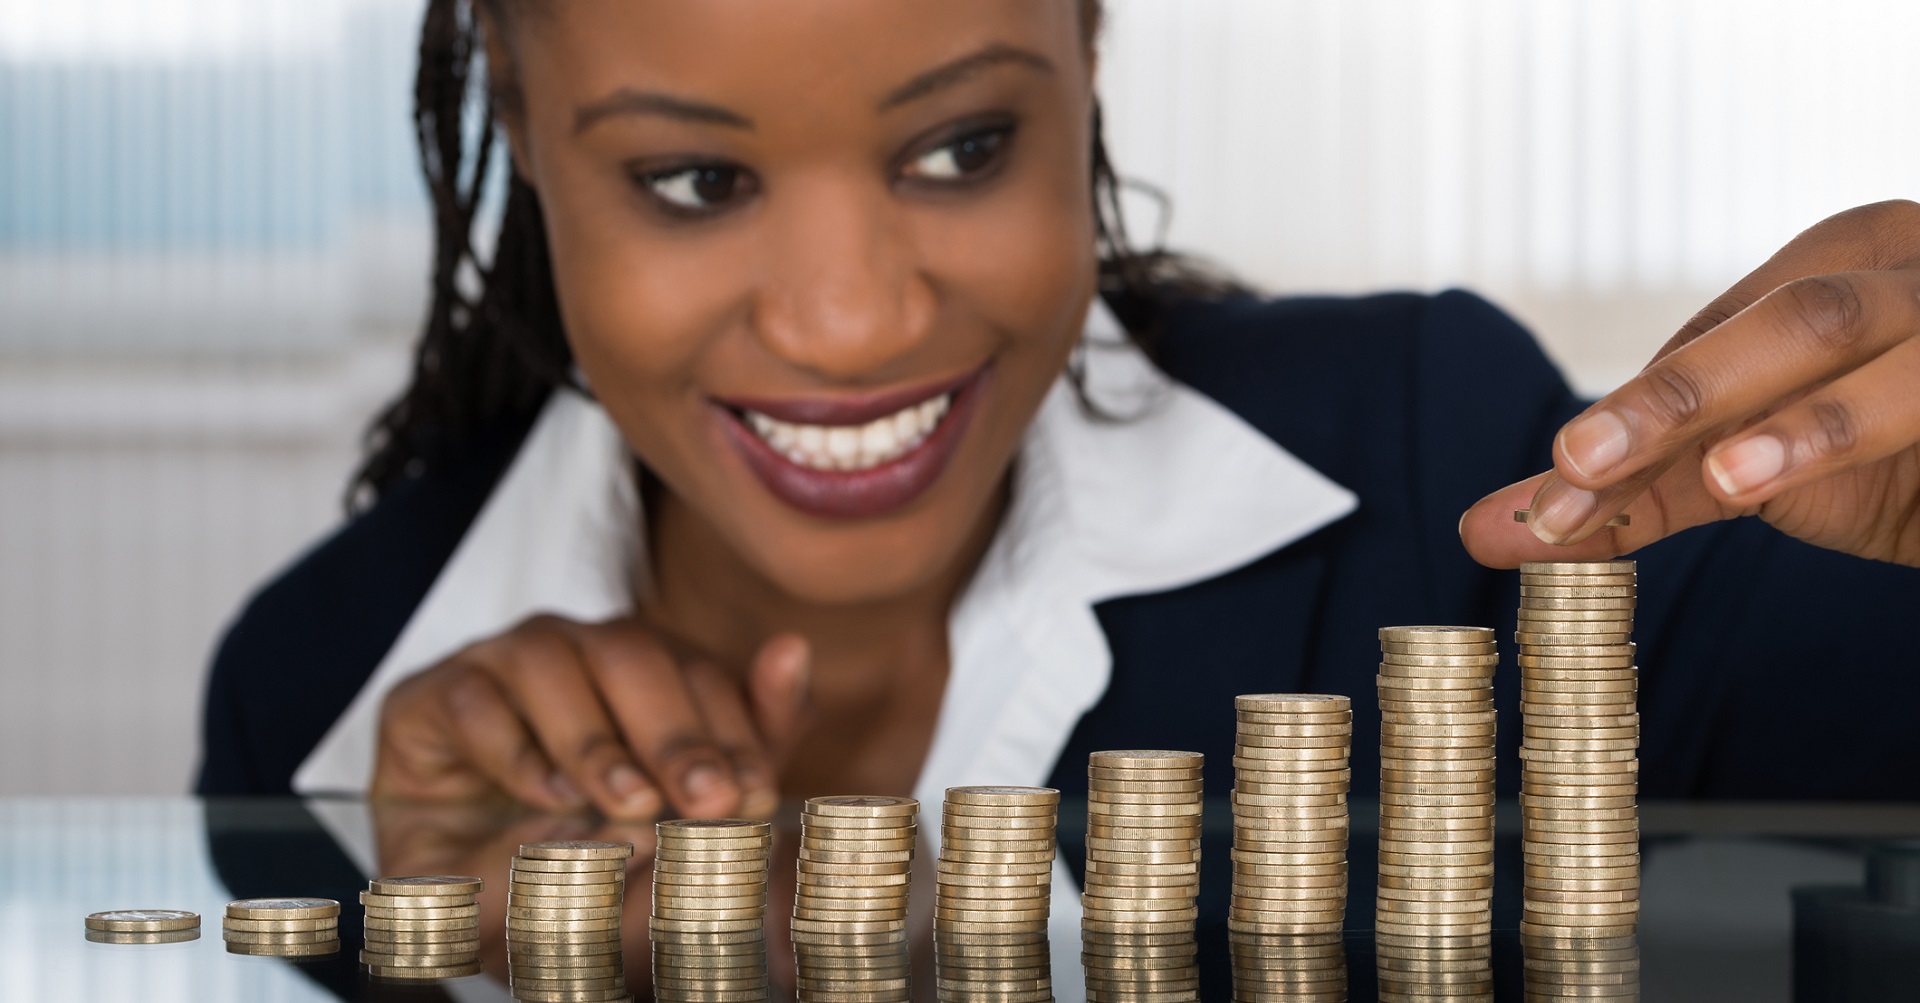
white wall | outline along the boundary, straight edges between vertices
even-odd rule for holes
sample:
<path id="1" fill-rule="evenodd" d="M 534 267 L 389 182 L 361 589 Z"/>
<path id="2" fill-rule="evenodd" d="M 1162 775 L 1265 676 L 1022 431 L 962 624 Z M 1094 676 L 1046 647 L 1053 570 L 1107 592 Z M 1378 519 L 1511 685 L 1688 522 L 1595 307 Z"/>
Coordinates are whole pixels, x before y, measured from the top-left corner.
<path id="1" fill-rule="evenodd" d="M 403 370 L 401 340 L 417 310 L 426 245 L 404 143 L 412 0 L 0 0 L 0 792 L 177 792 L 187 783 L 202 671 L 214 638 L 247 590 L 332 522 L 360 425 Z M 1920 18 L 1912 0 L 1441 0 L 1114 0 L 1101 79 L 1117 164 L 1172 195 L 1171 244 L 1208 253 L 1274 292 L 1473 286 L 1531 322 L 1582 387 L 1601 390 L 1627 375 L 1696 308 L 1804 226 L 1849 204 L 1920 193 L 1920 64 L 1909 52 Z M 111 128 L 118 101 L 170 99 L 169 114 L 197 115 L 193 88 L 34 91 L 23 79 L 93 80 L 89 67 L 144 68 L 172 80 L 259 61 L 263 49 L 307 75 L 264 87 L 260 105 L 222 104 L 208 145 L 184 147 L 235 179 L 205 211 L 145 217 L 126 159 L 142 148 Z M 319 143 L 347 177 L 284 174 L 259 152 L 267 118 L 289 143 Z M 255 242 L 142 241 L 139 220 L 170 219 L 191 232 L 205 214 Z M 101 185 L 120 193 L 129 219 L 98 216 Z M 284 217 L 283 201 L 313 199 L 334 216 Z M 203 179 L 190 157 L 161 173 L 189 187 Z M 1155 229 L 1144 205 L 1132 220 L 1139 235 Z"/>

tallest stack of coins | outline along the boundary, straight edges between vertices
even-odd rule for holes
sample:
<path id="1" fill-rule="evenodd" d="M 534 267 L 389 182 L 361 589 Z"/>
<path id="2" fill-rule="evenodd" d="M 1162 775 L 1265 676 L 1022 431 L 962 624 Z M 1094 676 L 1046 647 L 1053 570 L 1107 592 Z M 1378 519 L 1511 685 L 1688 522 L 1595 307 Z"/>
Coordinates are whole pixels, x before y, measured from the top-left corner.
<path id="1" fill-rule="evenodd" d="M 1639 890 L 1637 669 L 1631 635 L 1638 584 L 1635 561 L 1528 564 L 1522 566 L 1518 633 L 1523 737 L 1521 749 L 1524 876 L 1523 933 L 1547 938 L 1629 936 L 1637 924 Z"/>
<path id="2" fill-rule="evenodd" d="M 1498 659 L 1494 633 L 1489 627 L 1412 627 L 1381 628 L 1382 661 L 1377 679 L 1382 716 L 1379 857 L 1376 924 L 1380 947 L 1423 946 L 1433 937 L 1464 949 L 1484 949 L 1490 942 L 1494 809 L 1495 719 L 1492 682 Z M 1451 958 L 1440 963 L 1472 964 L 1474 958 Z"/>

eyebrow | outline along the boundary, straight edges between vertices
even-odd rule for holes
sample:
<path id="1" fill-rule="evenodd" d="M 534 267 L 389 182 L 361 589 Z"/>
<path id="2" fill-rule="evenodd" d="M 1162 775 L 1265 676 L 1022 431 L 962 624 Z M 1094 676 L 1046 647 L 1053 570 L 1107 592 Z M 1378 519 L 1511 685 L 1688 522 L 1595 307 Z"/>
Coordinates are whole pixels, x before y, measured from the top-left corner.
<path id="1" fill-rule="evenodd" d="M 602 98 L 575 109 L 574 134 L 582 133 L 601 121 L 612 117 L 654 115 L 688 123 L 717 125 L 750 130 L 754 127 L 750 119 L 725 107 L 657 91 L 641 91 L 622 87 Z M 879 104 L 879 110 L 886 111 L 926 97 L 956 85 L 985 70 L 1002 65 L 1017 65 L 1050 74 L 1056 71 L 1053 63 L 1041 54 L 1002 43 L 995 43 L 918 75 L 888 94 Z"/>
<path id="2" fill-rule="evenodd" d="M 1003 65 L 1022 66 L 1048 74 L 1055 72 L 1054 64 L 1041 54 L 1002 43 L 993 43 L 969 55 L 961 57 L 919 75 L 889 93 L 879 104 L 879 110 L 884 111 L 927 97 L 939 91 L 956 85 L 984 70 Z"/>
<path id="3" fill-rule="evenodd" d="M 653 115 L 690 123 L 719 125 L 750 130 L 754 127 L 750 119 L 724 107 L 656 91 L 638 91 L 623 87 L 596 101 L 579 107 L 575 112 L 574 133 L 579 134 L 606 118 L 637 115 Z"/>

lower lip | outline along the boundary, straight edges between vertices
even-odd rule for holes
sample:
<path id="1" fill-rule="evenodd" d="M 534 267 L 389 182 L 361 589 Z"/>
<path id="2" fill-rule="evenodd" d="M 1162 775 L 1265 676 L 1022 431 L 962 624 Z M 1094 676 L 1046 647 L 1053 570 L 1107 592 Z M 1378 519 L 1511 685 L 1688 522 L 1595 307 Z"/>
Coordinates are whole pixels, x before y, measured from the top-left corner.
<path id="1" fill-rule="evenodd" d="M 878 466 L 858 471 L 820 470 L 795 464 L 759 437 L 733 412 L 716 405 L 723 432 L 764 486 L 777 498 L 801 512 L 823 518 L 850 519 L 879 517 L 902 509 L 926 491 L 946 469 L 972 417 L 991 371 L 984 370 L 953 391 L 950 409 L 932 432 L 909 452 Z"/>

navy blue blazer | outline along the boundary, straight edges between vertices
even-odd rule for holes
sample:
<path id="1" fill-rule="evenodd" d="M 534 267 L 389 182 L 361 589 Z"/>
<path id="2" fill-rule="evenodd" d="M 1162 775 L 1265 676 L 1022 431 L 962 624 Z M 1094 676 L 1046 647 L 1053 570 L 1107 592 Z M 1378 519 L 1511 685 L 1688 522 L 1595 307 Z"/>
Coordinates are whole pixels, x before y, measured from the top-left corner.
<path id="1" fill-rule="evenodd" d="M 1239 300 L 1190 304 L 1174 313 L 1161 347 L 1168 372 L 1219 402 L 1361 499 L 1354 514 L 1232 573 L 1178 590 L 1105 602 L 1096 610 L 1115 658 L 1110 691 L 1080 723 L 1051 781 L 1065 792 L 1084 792 L 1086 753 L 1105 748 L 1184 748 L 1206 753 L 1209 789 L 1230 788 L 1235 693 L 1280 691 L 1345 693 L 1355 698 L 1354 790 L 1369 794 L 1377 784 L 1378 714 L 1373 714 L 1378 626 L 1417 623 L 1493 625 L 1508 639 L 1516 623 L 1517 575 L 1475 565 L 1457 539 L 1460 513 L 1488 492 L 1547 468 L 1553 433 L 1583 406 L 1523 328 L 1474 295 L 1452 293 L 1342 299 Z M 1699 528 L 1638 552 L 1641 585 L 1636 631 L 1642 669 L 1642 792 L 1649 797 L 1920 799 L 1920 666 L 1907 617 L 1920 612 L 1920 570 L 1845 557 L 1793 541 L 1752 519 Z M 431 471 L 396 488 L 258 592 L 232 627 L 216 655 L 206 699 L 200 793 L 287 793 L 292 774 L 384 656 L 511 459 L 527 426 L 499 429 L 457 466 Z M 1501 791 L 1517 789 L 1517 675 L 1506 643 L 1496 693 L 1502 721 Z"/>

